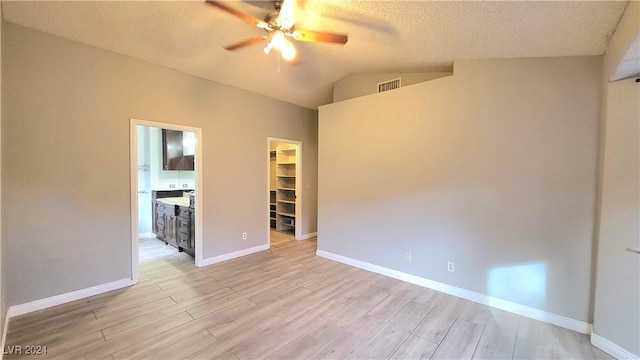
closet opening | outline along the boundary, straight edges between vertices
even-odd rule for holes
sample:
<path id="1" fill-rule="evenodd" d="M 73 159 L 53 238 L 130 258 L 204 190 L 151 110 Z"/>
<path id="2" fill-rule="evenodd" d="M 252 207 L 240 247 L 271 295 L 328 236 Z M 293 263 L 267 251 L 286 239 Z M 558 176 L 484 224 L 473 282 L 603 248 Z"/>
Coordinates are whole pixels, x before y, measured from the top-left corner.
<path id="1" fill-rule="evenodd" d="M 300 240 L 302 236 L 301 220 L 302 206 L 301 154 L 302 142 L 275 138 L 268 138 L 268 157 L 269 161 L 268 174 L 268 220 L 269 225 L 268 232 L 269 244 L 282 242 L 290 240 Z"/>

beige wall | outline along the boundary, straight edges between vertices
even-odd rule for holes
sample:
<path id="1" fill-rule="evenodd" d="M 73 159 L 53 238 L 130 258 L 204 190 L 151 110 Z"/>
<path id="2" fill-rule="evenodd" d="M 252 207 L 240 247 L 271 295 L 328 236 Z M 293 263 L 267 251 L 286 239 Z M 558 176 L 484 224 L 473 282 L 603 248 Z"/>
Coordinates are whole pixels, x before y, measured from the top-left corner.
<path id="1" fill-rule="evenodd" d="M 639 128 L 640 116 L 640 84 L 635 83 L 634 79 L 618 81 L 609 83 L 629 49 L 640 34 L 640 2 L 631 1 L 610 41 L 607 51 L 603 59 L 603 119 L 601 127 L 600 176 L 599 234 L 597 246 L 595 297 L 594 304 L 594 333 L 639 357 L 640 354 L 640 256 L 624 250 L 631 247 L 640 247 L 640 174 L 640 132 Z"/>
<path id="2" fill-rule="evenodd" d="M 372 73 L 350 74 L 344 77 L 335 83 L 333 89 L 333 102 L 337 102 L 376 93 L 379 83 L 399 78 L 401 78 L 401 85 L 406 86 L 435 79 L 452 75 L 452 72 L 426 72 L 424 73 Z"/>
<path id="3" fill-rule="evenodd" d="M 640 356 L 640 281 L 640 255 L 625 250 L 640 247 L 640 101 L 640 84 L 635 83 L 635 78 L 608 83 L 608 99 L 606 119 L 606 134 L 604 152 L 604 175 L 603 179 L 598 257 L 598 266 L 595 305 L 594 332 L 634 354 Z"/>
<path id="4" fill-rule="evenodd" d="M 99 49 L 4 22 L 3 37 L 3 55 L 2 194 L 3 237 L 4 241 L 7 297 L 9 306 L 131 277 L 130 269 L 129 128 L 130 118 L 142 119 L 202 128 L 203 223 L 204 257 L 207 258 L 267 243 L 267 166 L 265 152 L 268 136 L 303 141 L 303 171 L 306 184 L 302 223 L 304 232 L 315 232 L 316 180 L 317 112 L 238 89 L 198 78 Z M 249 240 L 242 241 L 241 232 L 248 232 Z"/>
<path id="5" fill-rule="evenodd" d="M 602 57 L 561 58 L 494 60 L 457 62 L 452 76 L 325 106 L 319 108 L 319 174 L 318 245 L 319 249 L 540 309 L 590 323 L 591 263 L 596 191 L 597 131 L 600 114 Z M 456 272 L 447 272 L 446 261 L 455 261 Z M 404 262 L 404 252 L 412 252 L 412 262 Z"/>

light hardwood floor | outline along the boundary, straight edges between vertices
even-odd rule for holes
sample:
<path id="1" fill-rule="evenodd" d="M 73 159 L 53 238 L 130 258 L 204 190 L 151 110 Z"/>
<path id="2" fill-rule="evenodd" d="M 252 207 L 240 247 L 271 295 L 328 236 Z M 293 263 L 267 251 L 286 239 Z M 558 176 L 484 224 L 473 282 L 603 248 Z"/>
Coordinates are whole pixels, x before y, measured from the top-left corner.
<path id="1" fill-rule="evenodd" d="M 29 358 L 84 359 L 128 359 L 138 358 L 161 359 L 345 359 L 349 358 L 438 359 L 573 358 L 586 359 L 611 357 L 590 345 L 587 336 L 372 273 L 315 256 L 316 240 L 294 241 L 291 236 L 272 232 L 272 249 L 203 268 L 195 268 L 192 258 L 154 239 L 141 240 L 141 271 L 138 285 L 11 319 L 8 330 L 7 345 L 47 345 L 48 355 Z M 8 359 L 20 358 L 14 355 L 4 355 Z"/>

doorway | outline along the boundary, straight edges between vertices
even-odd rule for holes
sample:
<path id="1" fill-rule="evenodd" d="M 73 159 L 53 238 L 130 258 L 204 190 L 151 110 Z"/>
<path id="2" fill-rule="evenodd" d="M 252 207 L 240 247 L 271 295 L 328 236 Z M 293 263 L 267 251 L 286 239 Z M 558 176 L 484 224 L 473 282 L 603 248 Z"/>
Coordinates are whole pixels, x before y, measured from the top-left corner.
<path id="1" fill-rule="evenodd" d="M 196 267 L 202 266 L 203 245 L 202 240 L 202 132 L 200 128 L 196 128 L 136 119 L 130 120 L 131 231 L 131 257 L 132 281 L 137 282 L 139 273 L 141 237 L 145 242 L 143 251 L 150 244 L 163 252 L 171 251 L 180 252 L 186 250 L 193 256 Z M 180 136 L 181 158 L 177 160 L 166 154 L 159 154 L 177 133 L 184 133 L 184 137 Z M 167 171 L 174 170 L 173 166 L 188 166 L 180 171 Z M 144 149 L 157 149 L 154 156 Z M 177 146 L 168 146 L 169 150 L 173 150 Z M 162 198 L 159 203 L 156 198 Z M 168 233 L 173 235 L 165 237 Z"/>
<path id="2" fill-rule="evenodd" d="M 270 247 L 272 242 L 272 233 L 275 241 L 284 241 L 288 238 L 302 240 L 302 228 L 301 224 L 302 214 L 302 155 L 302 142 L 285 139 L 268 137 L 267 141 L 268 157 L 268 237 Z"/>

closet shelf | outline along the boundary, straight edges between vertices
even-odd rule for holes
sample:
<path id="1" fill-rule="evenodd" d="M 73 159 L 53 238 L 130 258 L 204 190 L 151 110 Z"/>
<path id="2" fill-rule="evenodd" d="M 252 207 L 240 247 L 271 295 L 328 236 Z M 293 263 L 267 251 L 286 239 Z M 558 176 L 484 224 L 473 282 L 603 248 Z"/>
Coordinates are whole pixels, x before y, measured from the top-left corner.
<path id="1" fill-rule="evenodd" d="M 279 188 L 278 189 L 278 190 L 293 191 L 297 190 L 294 188 L 289 188 L 281 187 Z"/>
<path id="2" fill-rule="evenodd" d="M 295 204 L 295 200 L 288 200 L 280 199 L 276 201 L 278 201 L 278 202 L 291 204 Z"/>
<path id="3" fill-rule="evenodd" d="M 279 215 L 290 217 L 295 217 L 295 214 L 291 213 L 283 212 L 277 212 L 278 216 Z"/>
<path id="4" fill-rule="evenodd" d="M 293 175 L 276 175 L 277 177 L 284 178 L 294 178 L 297 176 Z"/>

